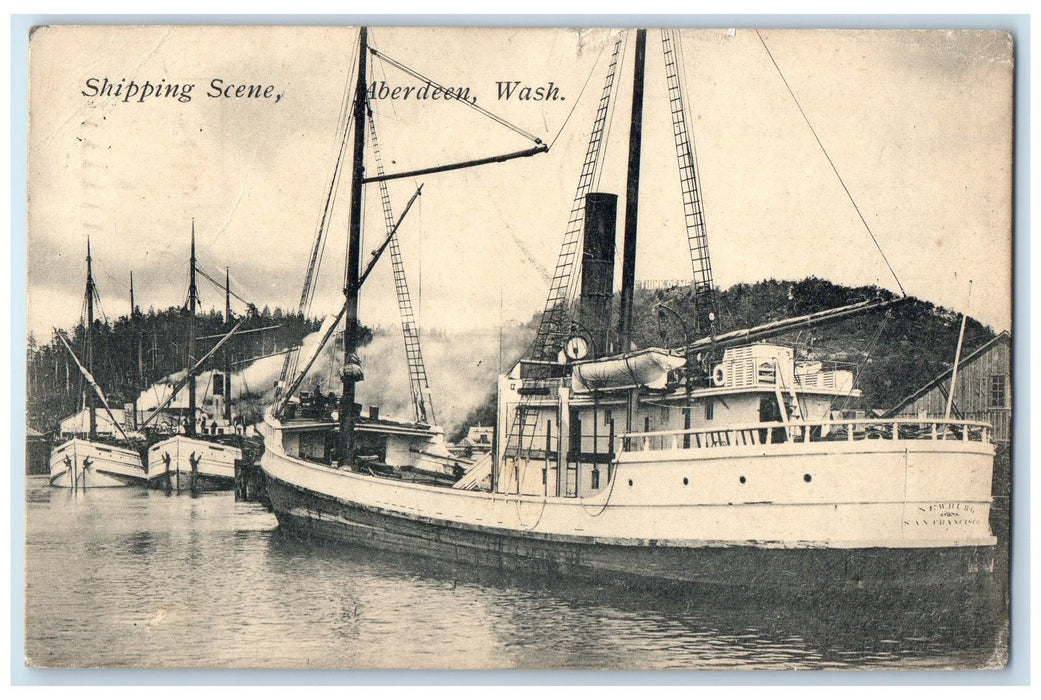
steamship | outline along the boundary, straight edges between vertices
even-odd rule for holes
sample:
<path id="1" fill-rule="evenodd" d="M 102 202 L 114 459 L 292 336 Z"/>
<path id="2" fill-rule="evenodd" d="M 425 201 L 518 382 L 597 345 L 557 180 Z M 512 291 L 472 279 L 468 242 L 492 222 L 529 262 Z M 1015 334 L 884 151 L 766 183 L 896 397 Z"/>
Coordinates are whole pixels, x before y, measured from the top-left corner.
<path id="1" fill-rule="evenodd" d="M 717 330 L 696 171 L 671 32 L 661 32 L 687 222 L 703 338 L 685 332 L 681 348 L 631 348 L 645 32 L 637 30 L 618 334 L 613 339 L 611 318 L 617 196 L 592 191 L 621 41 L 615 47 L 560 259 L 537 337 L 528 355 L 499 379 L 495 449 L 461 473 L 442 458 L 443 433 L 434 425 L 368 416 L 354 403 L 355 385 L 364 376 L 357 359 L 358 228 L 362 185 L 380 178 L 364 175 L 366 62 L 371 52 L 363 28 L 354 109 L 354 160 L 349 271 L 345 308 L 344 391 L 334 412 L 310 412 L 286 396 L 270 410 L 260 428 L 266 444 L 262 462 L 271 503 L 282 528 L 304 535 L 471 564 L 603 579 L 631 576 L 675 581 L 782 587 L 959 584 L 992 571 L 996 539 L 988 528 L 994 451 L 989 425 L 975 421 L 847 418 L 832 409 L 840 401 L 860 395 L 849 368 L 799 359 L 792 347 L 773 341 L 779 334 L 885 308 L 900 300 L 872 300 L 730 333 Z M 567 299 L 581 274 L 579 309 Z"/>

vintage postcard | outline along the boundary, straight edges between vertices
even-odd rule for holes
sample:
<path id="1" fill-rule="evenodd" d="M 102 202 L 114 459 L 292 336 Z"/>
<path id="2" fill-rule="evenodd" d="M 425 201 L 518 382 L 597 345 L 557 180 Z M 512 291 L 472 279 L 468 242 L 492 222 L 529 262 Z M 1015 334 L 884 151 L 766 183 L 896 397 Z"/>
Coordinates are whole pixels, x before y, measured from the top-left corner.
<path id="1" fill-rule="evenodd" d="M 44 668 L 600 669 L 1001 669 L 1008 660 L 1012 313 L 1013 39 L 1002 31 L 195 26 L 37 26 L 29 41 L 25 663 Z"/>

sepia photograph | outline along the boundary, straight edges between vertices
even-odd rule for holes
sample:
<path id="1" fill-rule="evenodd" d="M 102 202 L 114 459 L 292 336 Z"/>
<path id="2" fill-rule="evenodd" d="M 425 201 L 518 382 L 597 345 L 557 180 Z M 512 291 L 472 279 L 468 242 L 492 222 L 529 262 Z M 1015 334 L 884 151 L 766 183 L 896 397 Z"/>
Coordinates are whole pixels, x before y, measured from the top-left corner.
<path id="1" fill-rule="evenodd" d="M 898 29 L 101 25 L 36 25 L 29 36 L 25 379 L 24 548 L 24 661 L 30 669 L 667 670 L 1003 670 L 1009 663 L 1012 397 L 1014 39 L 1007 31 Z"/>

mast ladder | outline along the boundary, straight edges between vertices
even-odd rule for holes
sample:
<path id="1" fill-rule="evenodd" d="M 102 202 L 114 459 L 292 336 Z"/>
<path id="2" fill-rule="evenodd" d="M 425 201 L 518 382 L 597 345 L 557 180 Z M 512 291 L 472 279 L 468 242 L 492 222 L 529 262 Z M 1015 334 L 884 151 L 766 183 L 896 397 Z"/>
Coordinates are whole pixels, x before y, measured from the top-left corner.
<path id="1" fill-rule="evenodd" d="M 700 190 L 696 158 L 690 129 L 687 121 L 684 95 L 678 73 L 675 41 L 670 30 L 663 29 L 661 33 L 669 103 L 674 135 L 677 160 L 679 168 L 685 226 L 691 259 L 696 304 L 698 309 L 716 314 L 716 302 L 703 207 Z M 698 322 L 700 327 L 702 320 L 700 312 Z"/>
<path id="2" fill-rule="evenodd" d="M 600 162 L 611 97 L 613 93 L 622 41 L 620 36 L 615 43 L 587 147 L 564 236 L 541 321 L 529 354 L 532 359 L 556 360 L 555 352 L 570 331 L 571 300 L 577 288 L 576 262 L 581 254 L 586 195 L 593 186 Z M 531 395 L 525 395 L 515 410 L 510 430 L 506 436 L 503 455 L 517 466 L 519 492 L 521 487 L 519 461 L 530 458 L 538 421 L 539 411 L 533 409 Z M 493 472 L 492 491 L 499 489 L 500 474 L 505 472 L 505 464 L 500 464 Z M 529 380 L 522 380 L 522 386 L 538 384 Z"/>
<path id="3" fill-rule="evenodd" d="M 552 279 L 549 293 L 530 356 L 534 359 L 555 360 L 555 351 L 570 331 L 567 322 L 570 317 L 570 300 L 577 288 L 576 262 L 579 258 L 581 251 L 586 194 L 591 190 L 598 168 L 622 40 L 618 38 L 615 44 L 587 148 L 561 248 Z"/>
<path id="4" fill-rule="evenodd" d="M 417 421 L 435 425 L 435 420 L 429 385 L 421 348 L 418 327 L 414 314 L 399 244 L 397 236 L 393 236 L 389 244 L 396 295 L 400 314 L 414 410 Z M 395 229 L 395 220 L 386 181 L 381 179 L 379 185 L 382 209 L 388 234 Z M 373 116 L 370 108 L 369 129 L 378 177 L 383 177 L 385 173 Z"/>

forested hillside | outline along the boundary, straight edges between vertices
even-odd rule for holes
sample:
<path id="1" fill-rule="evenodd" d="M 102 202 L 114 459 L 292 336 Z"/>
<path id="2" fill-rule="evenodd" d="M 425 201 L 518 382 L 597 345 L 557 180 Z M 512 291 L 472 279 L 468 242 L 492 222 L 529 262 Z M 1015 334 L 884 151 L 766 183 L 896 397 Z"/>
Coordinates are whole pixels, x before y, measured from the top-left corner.
<path id="1" fill-rule="evenodd" d="M 113 406 L 132 401 L 143 388 L 188 366 L 188 346 L 190 318 L 184 308 L 172 307 L 165 310 L 140 312 L 133 318 L 124 316 L 114 320 L 95 320 L 93 338 L 94 376 Z M 43 433 L 53 430 L 60 419 L 77 411 L 82 400 L 82 380 L 74 362 L 58 338 L 53 335 L 45 340 L 29 335 L 27 353 L 27 424 Z M 307 334 L 317 329 L 318 322 L 305 319 L 301 315 L 266 308 L 249 313 L 240 331 L 256 331 L 237 336 L 226 346 L 236 369 L 242 361 L 271 354 L 296 344 Z M 232 327 L 225 322 L 222 314 L 210 311 L 196 316 L 196 357 L 201 358 Z M 81 323 L 65 333 L 83 362 L 85 324 Z M 139 379 L 138 351 L 140 341 L 143 382 Z"/>
<path id="2" fill-rule="evenodd" d="M 846 363 L 855 373 L 864 397 L 849 404 L 848 408 L 887 408 L 952 365 L 961 316 L 912 297 L 886 311 L 868 313 L 774 339 L 797 347 L 801 357 Z M 139 389 L 137 352 L 139 336 L 145 386 L 187 367 L 188 316 L 181 307 L 139 313 L 136 321 L 128 317 L 95 321 L 95 376 L 114 406 L 131 401 Z M 725 332 L 879 297 L 892 298 L 892 293 L 873 287 L 848 288 L 815 278 L 798 281 L 767 280 L 753 284 L 739 284 L 718 293 L 717 332 Z M 42 432 L 51 432 L 59 420 L 78 409 L 83 389 L 78 371 L 57 337 L 29 339 L 27 357 L 27 424 Z M 682 347 L 685 332 L 692 338 L 708 334 L 704 329 L 696 329 L 694 307 L 689 286 L 650 291 L 636 290 L 634 340 L 636 346 Z M 295 314 L 266 308 L 247 317 L 243 329 L 256 331 L 240 336 L 228 346 L 236 371 L 244 360 L 269 355 L 297 343 L 320 324 Z M 443 386 L 439 402 L 452 438 L 459 439 L 470 424 L 494 425 L 494 378 L 483 377 L 469 386 Z M 399 385 L 400 397 L 373 396 L 386 407 L 407 403 L 408 389 L 396 331 L 386 336 L 387 347 L 380 350 L 381 362 L 396 362 L 400 382 L 384 381 L 388 389 Z M 201 357 L 229 327 L 220 313 L 210 312 L 196 317 L 197 357 Z M 509 329 L 509 348 L 502 358 L 503 369 L 514 364 L 535 334 L 540 317 L 536 315 L 523 327 Z M 994 336 L 993 330 L 970 318 L 967 323 L 963 353 L 968 353 Z M 67 333 L 77 353 L 82 351 L 84 331 L 82 324 Z M 394 368 L 370 366 L 371 377 L 383 376 Z M 683 325 L 670 313 L 658 313 L 662 304 L 683 318 Z M 444 361 L 447 368 L 460 367 L 463 360 Z M 436 346 L 430 348 L 432 362 L 439 357 Z M 372 332 L 366 329 L 365 342 L 372 340 Z"/>
<path id="3" fill-rule="evenodd" d="M 884 311 L 870 312 L 814 328 L 777 336 L 771 341 L 796 346 L 800 358 L 844 362 L 855 374 L 863 398 L 850 401 L 848 408 L 887 408 L 953 365 L 961 318 L 957 313 L 911 297 Z M 893 299 L 894 294 L 876 287 L 847 288 L 814 277 L 798 281 L 765 280 L 754 284 L 739 284 L 718 293 L 717 333 L 736 330 L 876 298 Z M 692 339 L 708 335 L 707 329 L 696 330 L 694 300 L 689 286 L 650 291 L 637 289 L 634 304 L 634 344 L 638 347 L 682 347 L 685 331 Z M 472 411 L 453 437 L 459 439 L 470 424 L 494 425 L 495 409 L 494 386 L 484 402 Z M 966 326 L 963 353 L 967 354 L 995 336 L 994 330 L 969 317 Z M 529 320 L 530 337 L 534 337 L 541 315 Z M 671 313 L 659 313 L 657 306 L 664 305 L 683 318 L 683 325 Z M 511 358 L 511 366 L 519 357 Z"/>

